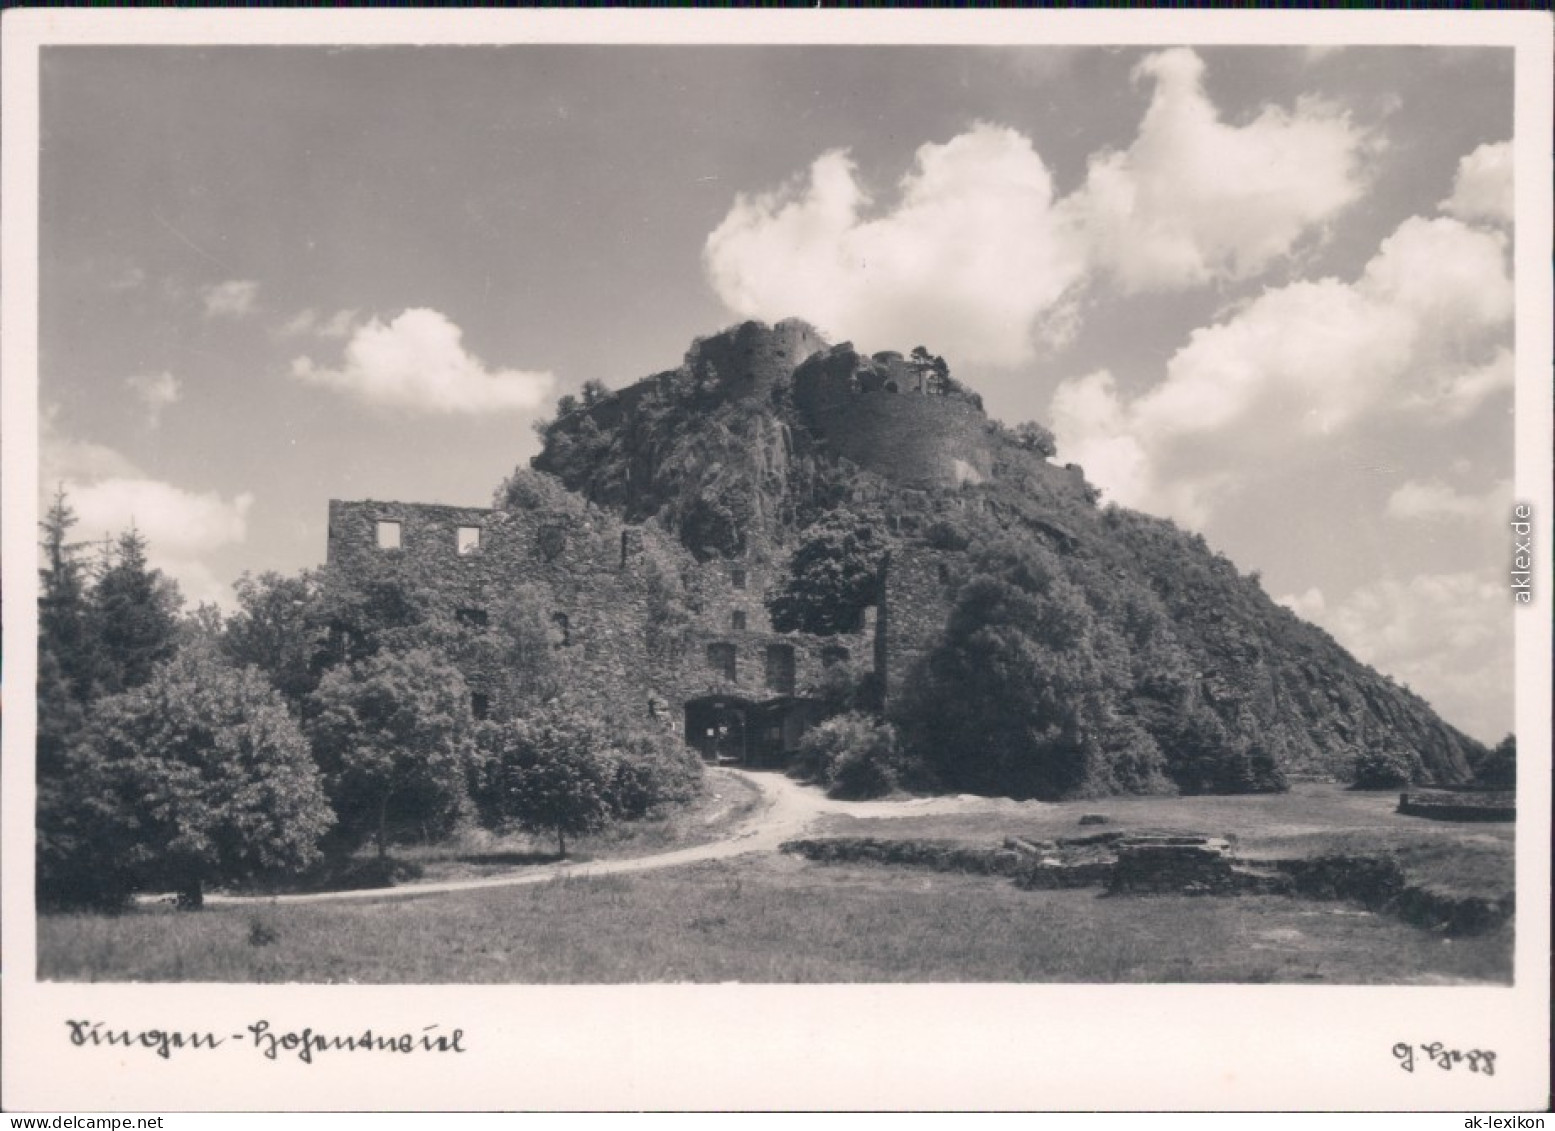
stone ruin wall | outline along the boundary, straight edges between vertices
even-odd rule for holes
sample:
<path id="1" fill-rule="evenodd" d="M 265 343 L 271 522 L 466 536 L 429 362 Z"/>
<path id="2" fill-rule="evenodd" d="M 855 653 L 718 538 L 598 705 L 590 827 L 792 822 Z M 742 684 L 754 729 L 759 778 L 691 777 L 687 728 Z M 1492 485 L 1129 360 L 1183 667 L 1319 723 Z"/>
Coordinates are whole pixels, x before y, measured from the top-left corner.
<path id="1" fill-rule="evenodd" d="M 795 402 L 809 427 L 834 454 L 906 486 L 949 488 L 986 480 L 992 475 L 994 459 L 989 420 L 980 408 L 963 397 L 883 390 L 860 391 L 850 386 L 849 374 L 837 365 L 817 363 L 795 376 Z"/>
<path id="2" fill-rule="evenodd" d="M 559 508 L 497 510 L 397 502 L 331 500 L 328 557 L 330 566 L 360 575 L 385 562 L 412 579 L 444 614 L 456 617 L 461 609 L 491 612 L 507 596 L 528 585 L 543 594 L 558 674 L 574 698 L 606 719 L 632 721 L 656 719 L 678 731 L 685 701 L 714 694 L 760 700 L 780 694 L 767 681 L 767 649 L 774 645 L 793 649 L 795 695 L 815 695 L 834 648 L 847 648 L 849 666 L 869 665 L 871 626 L 852 636 L 823 637 L 772 630 L 763 599 L 781 567 L 763 560 L 698 562 L 655 528 L 622 523 L 601 512 L 579 513 Z M 649 648 L 651 612 L 650 560 L 687 580 L 681 596 L 690 618 L 656 653 Z M 473 691 L 492 696 L 500 682 L 486 661 L 470 655 L 461 664 Z M 708 645 L 733 645 L 736 659 L 735 679 L 729 680 L 709 663 Z M 378 547 L 378 522 L 400 522 L 400 548 Z M 457 538 L 460 526 L 480 528 L 479 548 L 461 554 Z M 744 628 L 736 628 L 736 612 L 744 615 Z M 744 587 L 736 584 L 738 570 L 744 572 Z M 565 615 L 565 628 L 553 619 Z"/>
<path id="3" fill-rule="evenodd" d="M 941 638 L 959 586 L 965 579 L 965 554 L 943 551 L 916 544 L 909 544 L 894 550 L 886 566 L 883 605 L 877 621 L 877 654 L 883 662 L 885 702 L 888 706 L 903 693 L 914 669 Z"/>
<path id="4" fill-rule="evenodd" d="M 686 355 L 686 365 L 695 373 L 699 367 L 711 366 L 728 396 L 736 398 L 767 395 L 775 384 L 787 380 L 796 368 L 811 356 L 829 348 L 829 344 L 809 325 L 797 319 L 787 319 L 770 327 L 758 322 L 747 322 L 722 333 L 698 341 Z"/>

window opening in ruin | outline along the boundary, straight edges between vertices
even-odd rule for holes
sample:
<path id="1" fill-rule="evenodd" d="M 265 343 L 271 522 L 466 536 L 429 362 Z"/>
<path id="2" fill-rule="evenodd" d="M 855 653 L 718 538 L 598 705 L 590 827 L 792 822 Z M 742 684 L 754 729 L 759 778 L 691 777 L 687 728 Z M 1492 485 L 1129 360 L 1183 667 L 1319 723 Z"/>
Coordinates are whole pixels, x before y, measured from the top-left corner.
<path id="1" fill-rule="evenodd" d="M 642 551 L 641 531 L 627 529 L 621 532 L 621 566 L 626 566 L 630 560 Z"/>
<path id="2" fill-rule="evenodd" d="M 729 643 L 709 643 L 706 649 L 707 665 L 729 682 L 735 682 L 737 678 L 737 651 L 734 645 Z"/>
<path id="3" fill-rule="evenodd" d="M 481 528 L 477 526 L 459 526 L 457 532 L 457 547 L 459 555 L 467 555 L 479 550 L 481 542 Z"/>
<path id="4" fill-rule="evenodd" d="M 401 522 L 393 520 L 378 520 L 376 526 L 377 547 L 381 549 L 401 549 Z"/>
<path id="5" fill-rule="evenodd" d="M 733 630 L 745 630 L 747 627 L 747 613 L 742 610 L 737 610 L 732 613 L 731 620 Z"/>
<path id="6" fill-rule="evenodd" d="M 483 720 L 489 717 L 490 703 L 489 696 L 485 693 L 476 691 L 471 693 L 471 709 L 473 717 L 478 720 Z"/>
<path id="7" fill-rule="evenodd" d="M 552 523 L 542 526 L 539 531 L 537 540 L 539 550 L 546 560 L 553 560 L 561 554 L 566 545 L 566 530 L 562 525 Z"/>
<path id="8" fill-rule="evenodd" d="M 828 667 L 847 663 L 850 658 L 850 652 L 848 648 L 834 645 L 825 647 L 822 651 L 821 655 L 823 666 Z"/>
<path id="9" fill-rule="evenodd" d="M 552 641 L 555 646 L 564 647 L 571 645 L 570 632 L 570 619 L 566 613 L 558 612 L 552 615 L 551 619 L 553 627 Z"/>
<path id="10" fill-rule="evenodd" d="M 772 644 L 766 648 L 765 683 L 768 688 L 781 694 L 792 695 L 795 688 L 795 656 L 793 647 L 785 644 Z"/>
<path id="11" fill-rule="evenodd" d="M 456 618 L 459 623 L 467 627 L 478 628 L 484 628 L 489 624 L 488 612 L 482 608 L 472 608 L 468 607 L 456 609 Z"/>
<path id="12" fill-rule="evenodd" d="M 951 576 L 949 567 L 945 562 L 940 562 L 937 566 L 938 579 L 941 584 L 950 584 Z"/>
<path id="13" fill-rule="evenodd" d="M 746 571 L 742 568 L 733 568 L 730 572 L 730 578 L 732 586 L 736 589 L 742 590 L 746 588 Z"/>

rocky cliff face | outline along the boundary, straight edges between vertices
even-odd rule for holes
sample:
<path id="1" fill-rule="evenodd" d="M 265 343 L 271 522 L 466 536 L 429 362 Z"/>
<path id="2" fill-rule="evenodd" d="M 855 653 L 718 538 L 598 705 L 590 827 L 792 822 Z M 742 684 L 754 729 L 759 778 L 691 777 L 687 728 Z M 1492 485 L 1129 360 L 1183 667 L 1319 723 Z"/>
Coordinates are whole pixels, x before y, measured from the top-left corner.
<path id="1" fill-rule="evenodd" d="M 841 505 L 878 523 L 893 548 L 892 599 L 914 614 L 891 621 L 904 627 L 890 660 L 895 684 L 932 652 L 961 588 L 980 569 L 978 547 L 1000 539 L 1033 548 L 1083 594 L 1111 664 L 1132 664 L 1126 695 L 1112 706 L 1148 732 L 1183 788 L 1218 788 L 1174 761 L 1182 716 L 1205 717 L 1264 762 L 1236 788 L 1267 788 L 1298 774 L 1346 779 L 1363 753 L 1385 750 L 1411 765 L 1417 781 L 1461 782 L 1484 748 L 1437 717 L 1423 700 L 1351 657 L 1330 636 L 1278 606 L 1229 561 L 1172 523 L 1116 507 L 1099 508 L 1079 468 L 1055 466 L 985 415 L 974 393 L 898 354 L 863 357 L 846 345 L 831 347 L 800 322 L 770 328 L 752 322 L 695 343 L 682 367 L 644 380 L 550 425 L 535 467 L 631 521 L 656 520 L 700 559 L 735 558 L 780 565 L 815 518 Z"/>

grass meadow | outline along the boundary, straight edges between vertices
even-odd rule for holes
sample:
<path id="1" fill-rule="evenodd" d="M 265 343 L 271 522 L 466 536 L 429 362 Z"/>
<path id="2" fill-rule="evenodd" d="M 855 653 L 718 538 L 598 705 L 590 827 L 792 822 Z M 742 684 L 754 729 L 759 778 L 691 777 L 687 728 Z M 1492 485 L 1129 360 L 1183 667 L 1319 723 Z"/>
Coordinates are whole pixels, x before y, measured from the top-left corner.
<path id="1" fill-rule="evenodd" d="M 408 983 L 861 982 L 1248 982 L 1382 984 L 1506 981 L 1510 967 L 1511 933 L 1452 940 L 1340 903 L 1317 903 L 1281 897 L 1106 897 L 1092 889 L 1025 893 L 1002 879 L 870 866 L 815 865 L 786 856 L 759 855 L 659 871 L 382 902 L 253 907 L 221 906 L 194 915 L 163 909 L 124 917 L 50 916 L 41 921 L 42 978 L 65 980 Z"/>
<path id="2" fill-rule="evenodd" d="M 47 980 L 403 984 L 475 983 L 1184 982 L 1347 984 L 1507 983 L 1512 977 L 1512 927 L 1474 937 L 1448 937 L 1351 904 L 1275 896 L 1106 896 L 1097 889 L 1022 892 L 1006 879 L 866 864 L 817 864 L 789 855 L 759 853 L 661 870 L 444 894 L 312 904 L 213 905 L 196 914 L 150 905 L 120 916 L 57 914 L 39 916 L 39 977 Z M 988 813 L 881 818 L 828 815 L 810 835 L 944 838 L 989 845 L 1009 834 L 1041 839 L 1112 829 L 1179 828 L 1233 835 L 1243 857 L 1389 852 L 1397 854 L 1412 882 L 1479 894 L 1512 889 L 1512 826 L 1438 822 L 1395 815 L 1396 796 L 1303 784 L 1288 794 L 1263 797 L 1121 798 L 1047 806 L 1013 805 Z M 751 798 L 722 789 L 722 804 L 698 810 L 691 823 L 582 847 L 598 858 L 640 854 L 710 836 L 749 808 Z M 417 852 L 428 879 L 491 873 L 449 848 Z M 1079 828 L 1081 814 L 1105 815 L 1107 825 Z"/>
<path id="3" fill-rule="evenodd" d="M 1127 796 L 1045 805 L 1008 805 L 1007 810 L 972 814 L 934 814 L 888 819 L 828 815 L 809 835 L 944 839 L 983 844 L 998 843 L 1007 835 L 1043 840 L 1107 831 L 1183 830 L 1233 838 L 1238 856 L 1248 860 L 1344 854 L 1395 854 L 1411 882 L 1456 894 L 1497 894 L 1514 889 L 1514 823 L 1439 821 L 1396 813 L 1398 791 L 1356 791 L 1331 783 L 1300 782 L 1281 794 L 1165 797 Z M 1105 816 L 1105 825 L 1078 827 L 1080 815 Z"/>

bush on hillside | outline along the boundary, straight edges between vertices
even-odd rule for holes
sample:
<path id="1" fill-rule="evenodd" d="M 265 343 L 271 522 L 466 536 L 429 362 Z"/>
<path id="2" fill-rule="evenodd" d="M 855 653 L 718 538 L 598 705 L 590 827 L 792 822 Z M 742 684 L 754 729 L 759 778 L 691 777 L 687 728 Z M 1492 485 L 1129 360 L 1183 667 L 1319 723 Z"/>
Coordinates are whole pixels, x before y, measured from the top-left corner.
<path id="1" fill-rule="evenodd" d="M 1396 788 L 1410 784 L 1416 776 L 1418 767 L 1408 754 L 1394 746 L 1372 746 L 1362 751 L 1356 758 L 1353 774 L 1353 787 L 1360 790 Z"/>

